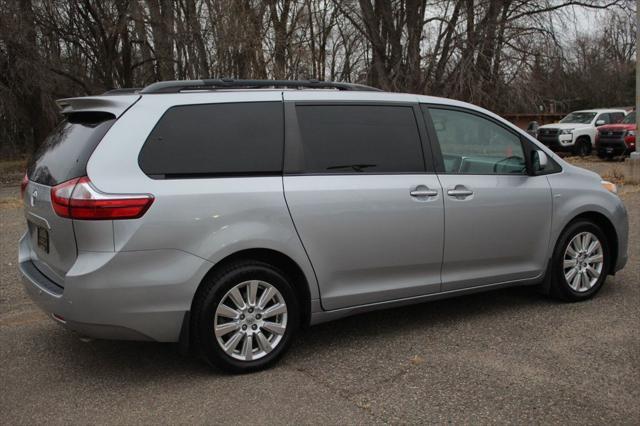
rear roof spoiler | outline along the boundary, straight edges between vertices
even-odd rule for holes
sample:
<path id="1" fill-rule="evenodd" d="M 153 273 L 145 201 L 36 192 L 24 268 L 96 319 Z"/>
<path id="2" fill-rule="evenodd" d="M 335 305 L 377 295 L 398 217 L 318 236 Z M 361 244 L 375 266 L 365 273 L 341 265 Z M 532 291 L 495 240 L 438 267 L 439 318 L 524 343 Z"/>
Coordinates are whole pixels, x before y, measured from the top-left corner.
<path id="1" fill-rule="evenodd" d="M 138 100 L 141 96 L 136 93 L 131 95 L 120 95 L 116 96 L 110 95 L 94 96 L 70 98 L 60 99 L 55 101 L 63 114 L 69 114 L 79 112 L 107 112 L 112 114 L 117 118 L 121 115 Z"/>

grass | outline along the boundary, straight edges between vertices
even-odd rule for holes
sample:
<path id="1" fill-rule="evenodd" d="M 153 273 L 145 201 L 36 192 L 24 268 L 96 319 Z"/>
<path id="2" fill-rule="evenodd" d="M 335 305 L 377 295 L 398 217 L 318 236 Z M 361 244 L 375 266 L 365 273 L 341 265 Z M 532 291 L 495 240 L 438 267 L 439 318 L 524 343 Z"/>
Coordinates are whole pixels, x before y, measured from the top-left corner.
<path id="1" fill-rule="evenodd" d="M 19 184 L 26 169 L 27 161 L 26 159 L 21 159 L 17 160 L 0 160 L 0 183 L 5 184 Z"/>
<path id="2" fill-rule="evenodd" d="M 6 173 L 23 173 L 26 168 L 27 160 L 25 159 L 21 159 L 17 160 L 4 160 L 0 161 L 0 175 L 4 175 Z"/>
<path id="3" fill-rule="evenodd" d="M 621 171 L 619 167 L 613 167 L 601 176 L 602 178 L 611 182 L 617 185 L 622 185 L 626 183 L 625 174 Z"/>
<path id="4" fill-rule="evenodd" d="M 17 197 L 9 197 L 5 198 L 1 198 L 0 201 L 0 210 L 5 209 L 13 209 L 22 208 L 23 204 L 21 199 Z"/>

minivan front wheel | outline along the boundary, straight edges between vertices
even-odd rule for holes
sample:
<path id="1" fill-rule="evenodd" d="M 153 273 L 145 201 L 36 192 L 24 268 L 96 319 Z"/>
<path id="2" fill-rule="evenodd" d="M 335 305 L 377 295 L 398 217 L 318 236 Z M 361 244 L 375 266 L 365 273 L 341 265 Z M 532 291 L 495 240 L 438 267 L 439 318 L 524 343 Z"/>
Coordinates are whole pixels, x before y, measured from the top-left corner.
<path id="1" fill-rule="evenodd" d="M 553 295 L 570 302 L 585 300 L 596 294 L 604 283 L 607 275 L 609 263 L 609 251 L 606 237 L 600 228 L 592 222 L 580 220 L 569 225 L 560 238 L 554 252 L 552 285 Z"/>
<path id="2" fill-rule="evenodd" d="M 239 373 L 260 370 L 274 363 L 286 350 L 290 344 L 299 321 L 299 310 L 295 293 L 284 274 L 276 268 L 260 261 L 244 261 L 227 266 L 206 282 L 204 290 L 200 292 L 194 304 L 193 319 L 194 343 L 206 361 L 217 367 L 230 372 Z"/>

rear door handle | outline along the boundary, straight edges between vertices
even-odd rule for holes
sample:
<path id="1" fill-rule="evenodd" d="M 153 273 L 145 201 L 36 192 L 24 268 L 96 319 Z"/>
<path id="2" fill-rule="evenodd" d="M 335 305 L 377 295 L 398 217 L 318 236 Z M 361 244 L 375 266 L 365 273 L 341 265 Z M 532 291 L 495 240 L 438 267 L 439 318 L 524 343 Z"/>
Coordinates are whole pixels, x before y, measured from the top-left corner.
<path id="1" fill-rule="evenodd" d="M 410 191 L 410 195 L 413 197 L 433 197 L 438 195 L 438 191 L 429 189 L 429 188 L 423 185 L 421 185 Z"/>
<path id="2" fill-rule="evenodd" d="M 461 197 L 465 197 L 473 195 L 473 191 L 466 189 L 451 189 L 447 191 L 448 196 Z"/>

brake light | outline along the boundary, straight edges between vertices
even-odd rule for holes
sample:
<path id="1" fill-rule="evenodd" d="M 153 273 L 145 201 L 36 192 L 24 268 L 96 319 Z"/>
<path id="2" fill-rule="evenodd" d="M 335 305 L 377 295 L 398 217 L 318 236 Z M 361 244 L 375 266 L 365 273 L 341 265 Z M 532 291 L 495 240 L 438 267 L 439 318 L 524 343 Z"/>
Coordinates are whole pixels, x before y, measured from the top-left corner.
<path id="1" fill-rule="evenodd" d="M 108 194 L 98 191 L 93 185 L 88 177 L 82 177 L 68 181 L 56 186 L 51 189 L 51 200 L 54 211 L 60 216 L 80 220 L 100 220 L 133 219 L 143 216 L 154 200 L 153 196 L 148 194 Z"/>
<path id="2" fill-rule="evenodd" d="M 29 182 L 28 176 L 26 172 L 21 182 L 21 188 L 20 186 L 21 194 L 21 199 L 23 199 L 26 188 Z"/>

